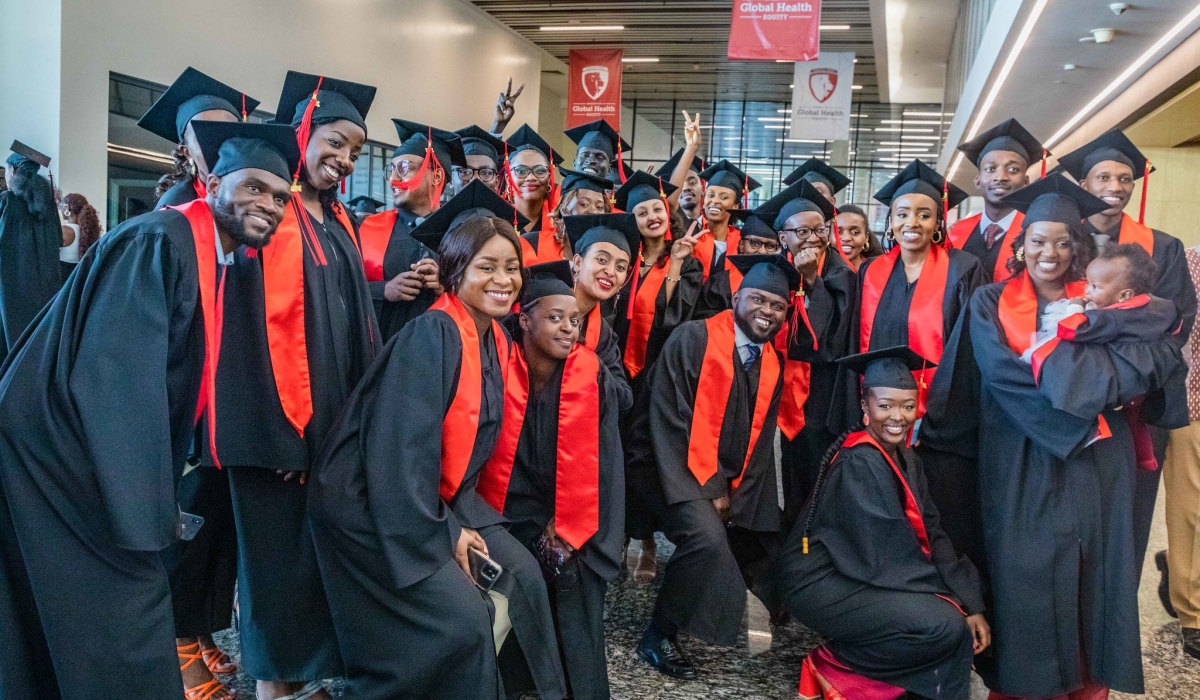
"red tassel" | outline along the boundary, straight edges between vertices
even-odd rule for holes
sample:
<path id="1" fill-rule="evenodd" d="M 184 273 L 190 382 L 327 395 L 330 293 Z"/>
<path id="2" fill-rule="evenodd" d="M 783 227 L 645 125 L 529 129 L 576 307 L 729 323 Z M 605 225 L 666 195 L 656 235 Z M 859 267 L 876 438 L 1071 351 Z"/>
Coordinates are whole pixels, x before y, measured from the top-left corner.
<path id="1" fill-rule="evenodd" d="M 241 110 L 242 122 L 244 123 L 248 121 L 248 116 L 246 106 L 246 97 L 245 93 L 242 93 L 241 98 L 242 105 L 241 106 Z"/>
<path id="2" fill-rule="evenodd" d="M 299 183 L 299 177 L 306 165 L 305 153 L 311 133 L 311 124 L 313 111 L 319 105 L 318 96 L 324 76 L 320 76 L 316 87 L 307 104 L 300 124 L 297 128 L 297 140 L 301 155 L 297 169 L 294 174 L 291 188 L 293 204 L 297 207 L 295 211 L 304 241 L 317 263 L 322 266 L 327 264 L 322 247 L 308 219 L 300 197 L 301 187 Z"/>
<path id="3" fill-rule="evenodd" d="M 1147 198 L 1148 182 L 1152 167 L 1148 158 L 1145 163 L 1143 181 L 1140 202 L 1139 216 L 1138 220 L 1139 224 L 1144 224 L 1144 220 Z"/>
<path id="4" fill-rule="evenodd" d="M 503 171 L 504 169 L 504 179 L 507 198 L 509 202 L 515 204 L 515 199 L 517 196 L 517 186 L 514 178 L 512 174 L 511 166 L 509 160 L 508 145 L 506 142 L 503 150 L 505 150 Z"/>
<path id="5" fill-rule="evenodd" d="M 1042 151 L 1041 164 L 1041 173 L 1040 177 L 1045 179 L 1047 170 L 1047 160 L 1048 152 L 1044 147 Z"/>
<path id="6" fill-rule="evenodd" d="M 347 186 L 345 177 L 340 182 L 340 194 L 345 195 L 347 191 Z"/>
<path id="7" fill-rule="evenodd" d="M 621 184 L 624 184 L 627 180 L 624 170 L 623 163 L 621 139 L 618 132 L 618 140 L 616 146 L 616 153 L 618 173 Z"/>
<path id="8" fill-rule="evenodd" d="M 749 189 L 748 185 L 749 177 L 747 174 L 745 178 L 743 193 L 743 208 L 748 208 L 748 197 Z"/>

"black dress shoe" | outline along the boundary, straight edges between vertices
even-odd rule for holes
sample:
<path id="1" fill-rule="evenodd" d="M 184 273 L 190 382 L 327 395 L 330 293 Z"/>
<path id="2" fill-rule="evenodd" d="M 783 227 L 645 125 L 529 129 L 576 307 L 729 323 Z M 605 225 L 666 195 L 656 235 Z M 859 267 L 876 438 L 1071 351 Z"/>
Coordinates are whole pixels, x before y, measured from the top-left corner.
<path id="1" fill-rule="evenodd" d="M 1169 582 L 1169 574 L 1166 549 L 1158 552 L 1154 556 L 1157 569 L 1161 572 L 1161 578 L 1157 590 L 1160 601 L 1168 615 L 1176 619 L 1178 616 L 1170 599 Z"/>
<path id="2" fill-rule="evenodd" d="M 1181 628 L 1181 633 L 1184 652 L 1193 658 L 1200 659 L 1200 629 L 1190 628 Z"/>
<path id="3" fill-rule="evenodd" d="M 694 667 L 683 651 L 675 637 L 660 634 L 652 624 L 647 629 L 638 645 L 637 651 L 639 656 L 658 671 L 671 677 L 686 680 L 692 680 L 696 678 L 696 672 Z"/>

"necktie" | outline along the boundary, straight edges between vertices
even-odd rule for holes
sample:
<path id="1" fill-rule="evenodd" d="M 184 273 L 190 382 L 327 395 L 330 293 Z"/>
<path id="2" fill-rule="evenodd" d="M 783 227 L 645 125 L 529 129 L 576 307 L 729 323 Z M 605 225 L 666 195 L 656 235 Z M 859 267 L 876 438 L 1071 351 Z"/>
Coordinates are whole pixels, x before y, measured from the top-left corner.
<path id="1" fill-rule="evenodd" d="M 1003 232 L 1003 229 L 997 224 L 993 223 L 988 225 L 984 232 L 986 246 L 989 251 L 992 248 L 997 240 Z"/>
<path id="2" fill-rule="evenodd" d="M 745 346 L 749 353 L 743 361 L 743 367 L 746 372 L 749 372 L 751 368 L 761 353 L 761 349 L 759 345 L 752 344 Z"/>

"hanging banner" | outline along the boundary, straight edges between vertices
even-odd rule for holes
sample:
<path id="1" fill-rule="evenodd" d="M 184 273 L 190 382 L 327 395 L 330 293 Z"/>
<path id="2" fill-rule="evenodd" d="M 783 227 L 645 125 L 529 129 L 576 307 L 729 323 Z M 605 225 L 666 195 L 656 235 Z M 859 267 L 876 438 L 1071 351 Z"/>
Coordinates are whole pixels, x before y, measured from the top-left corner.
<path id="1" fill-rule="evenodd" d="M 727 56 L 732 60 L 768 60 L 811 61 L 819 57 L 820 0 L 809 0 L 768 2 L 745 0 L 734 0 Z"/>
<path id="2" fill-rule="evenodd" d="M 605 119 L 615 131 L 620 132 L 622 75 L 622 49 L 573 49 L 569 51 L 568 102 L 567 129 L 600 119 Z"/>
<path id="3" fill-rule="evenodd" d="M 855 53 L 851 52 L 823 52 L 818 60 L 795 63 L 790 138 L 833 140 L 845 140 L 850 138 L 850 122 Z"/>

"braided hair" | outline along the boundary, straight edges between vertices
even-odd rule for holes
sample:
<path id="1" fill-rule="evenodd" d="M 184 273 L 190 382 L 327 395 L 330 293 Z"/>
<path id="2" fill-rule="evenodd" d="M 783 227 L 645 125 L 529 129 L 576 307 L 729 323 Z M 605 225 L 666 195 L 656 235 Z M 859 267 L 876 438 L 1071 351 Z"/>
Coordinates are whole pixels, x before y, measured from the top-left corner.
<path id="1" fill-rule="evenodd" d="M 179 183 L 189 181 L 196 176 L 194 164 L 183 142 L 179 142 L 172 151 L 171 155 L 174 160 L 174 167 L 173 171 L 162 176 L 157 183 L 154 194 L 156 199 L 160 199 L 170 188 Z"/>
<path id="2" fill-rule="evenodd" d="M 825 480 L 830 465 L 836 455 L 841 449 L 844 442 L 855 430 L 850 428 L 836 438 L 827 449 L 821 459 L 816 480 L 805 509 L 807 513 L 802 531 L 804 553 L 808 554 L 808 536 L 815 514 L 821 488 Z"/>

